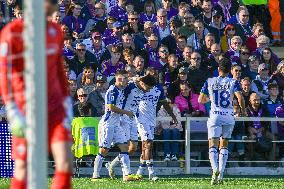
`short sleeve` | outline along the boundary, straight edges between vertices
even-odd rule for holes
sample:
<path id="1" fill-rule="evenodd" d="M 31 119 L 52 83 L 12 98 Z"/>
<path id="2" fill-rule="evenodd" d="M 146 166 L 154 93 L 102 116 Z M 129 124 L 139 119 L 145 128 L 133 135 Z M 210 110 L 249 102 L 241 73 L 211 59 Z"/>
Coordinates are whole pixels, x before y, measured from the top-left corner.
<path id="1" fill-rule="evenodd" d="M 106 96 L 107 98 L 107 105 L 116 105 L 116 101 L 118 97 L 119 93 L 117 89 L 116 91 L 115 87 L 114 89 L 108 91 Z"/>
<path id="2" fill-rule="evenodd" d="M 208 79 L 204 84 L 202 88 L 200 93 L 202 93 L 208 96 L 209 96 L 208 85 Z"/>
<path id="3" fill-rule="evenodd" d="M 237 80 L 234 84 L 233 92 L 235 93 L 236 92 L 241 92 L 242 91 L 241 88 L 239 80 L 238 82 Z"/>

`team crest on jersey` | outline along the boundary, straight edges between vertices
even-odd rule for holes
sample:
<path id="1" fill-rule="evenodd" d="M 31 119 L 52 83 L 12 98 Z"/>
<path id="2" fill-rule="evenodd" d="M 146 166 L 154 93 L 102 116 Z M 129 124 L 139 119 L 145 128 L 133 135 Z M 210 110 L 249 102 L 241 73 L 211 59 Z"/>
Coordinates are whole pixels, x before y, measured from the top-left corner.
<path id="1" fill-rule="evenodd" d="M 0 46 L 0 56 L 6 56 L 8 53 L 8 43 L 1 43 Z"/>

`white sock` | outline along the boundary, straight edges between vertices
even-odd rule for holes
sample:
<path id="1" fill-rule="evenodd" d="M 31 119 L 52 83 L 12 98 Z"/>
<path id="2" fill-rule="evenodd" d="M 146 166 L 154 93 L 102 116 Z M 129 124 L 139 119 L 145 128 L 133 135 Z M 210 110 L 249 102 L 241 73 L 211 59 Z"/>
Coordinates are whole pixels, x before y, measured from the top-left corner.
<path id="1" fill-rule="evenodd" d="M 221 148 L 219 154 L 219 172 L 222 173 L 224 172 L 226 165 L 228 157 L 228 149 L 226 148 Z"/>
<path id="2" fill-rule="evenodd" d="M 117 156 L 116 157 L 110 164 L 111 167 L 113 168 L 117 166 L 120 162 L 120 158 L 119 155 Z"/>
<path id="3" fill-rule="evenodd" d="M 148 168 L 149 175 L 155 174 L 154 173 L 153 162 L 150 160 L 146 160 L 146 164 Z"/>
<path id="4" fill-rule="evenodd" d="M 129 152 L 121 152 L 119 155 L 120 161 L 121 159 L 122 167 L 123 176 L 127 176 L 127 175 L 131 174 L 130 165 L 130 159 L 128 153 Z"/>
<path id="5" fill-rule="evenodd" d="M 142 175 L 144 170 L 146 167 L 146 161 L 142 160 L 144 161 L 141 161 L 136 174 L 138 175 Z"/>
<path id="6" fill-rule="evenodd" d="M 212 148 L 209 148 L 209 158 L 210 162 L 213 172 L 214 172 L 218 170 L 218 152 L 217 148 L 214 147 L 210 147 Z"/>
<path id="7" fill-rule="evenodd" d="M 93 178 L 98 178 L 100 177 L 99 173 L 102 167 L 102 165 L 104 161 L 105 157 L 100 154 L 97 154 L 96 159 L 95 157 L 94 167 Z"/>

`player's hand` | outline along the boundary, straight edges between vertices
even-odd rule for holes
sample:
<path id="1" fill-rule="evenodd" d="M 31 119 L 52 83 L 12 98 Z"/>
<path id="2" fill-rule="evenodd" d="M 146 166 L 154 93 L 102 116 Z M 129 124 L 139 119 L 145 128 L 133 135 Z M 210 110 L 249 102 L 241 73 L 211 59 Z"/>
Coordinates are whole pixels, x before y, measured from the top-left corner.
<path id="1" fill-rule="evenodd" d="M 178 122 L 178 121 L 176 117 L 173 117 L 173 124 L 176 124 L 177 126 Z"/>
<path id="2" fill-rule="evenodd" d="M 26 131 L 27 126 L 25 117 L 19 112 L 18 108 L 15 103 L 8 103 L 6 106 L 7 114 L 7 118 L 9 122 L 10 129 L 13 136 L 19 137 L 21 138 L 25 137 Z"/>
<path id="3" fill-rule="evenodd" d="M 71 128 L 71 124 L 73 119 L 73 105 L 71 97 L 69 97 L 69 96 L 65 98 L 63 104 L 64 105 L 65 113 L 64 126 L 67 128 Z"/>
<path id="4" fill-rule="evenodd" d="M 126 115 L 131 118 L 135 117 L 134 116 L 133 112 L 129 111 L 127 111 Z"/>

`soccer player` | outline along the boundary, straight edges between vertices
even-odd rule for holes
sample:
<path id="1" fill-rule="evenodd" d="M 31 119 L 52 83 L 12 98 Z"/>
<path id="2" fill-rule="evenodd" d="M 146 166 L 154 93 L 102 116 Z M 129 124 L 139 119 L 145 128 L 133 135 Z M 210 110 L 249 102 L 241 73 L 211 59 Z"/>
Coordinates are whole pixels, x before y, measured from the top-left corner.
<path id="1" fill-rule="evenodd" d="M 116 144 L 120 148 L 120 152 L 119 157 L 122 164 L 123 180 L 126 181 L 130 181 L 131 177 L 127 176 L 130 174 L 130 161 L 128 153 L 128 147 L 127 140 L 124 129 L 120 123 L 120 118 L 121 114 L 127 115 L 128 117 L 133 118 L 134 116 L 133 112 L 122 109 L 122 106 L 124 97 L 122 92 L 123 88 L 125 88 L 127 84 L 127 71 L 116 71 L 115 80 L 115 84 L 110 86 L 106 93 L 105 100 L 106 107 L 105 108 L 105 113 L 99 123 L 99 152 L 96 157 L 94 164 L 94 170 L 92 180 L 94 181 L 100 179 L 99 173 L 102 167 L 103 162 L 112 144 Z"/>
<path id="2" fill-rule="evenodd" d="M 149 174 L 149 179 L 154 181 L 158 179 L 154 173 L 153 164 L 153 157 L 152 153 L 153 145 L 154 133 L 154 129 L 156 126 L 156 109 L 159 102 L 165 109 L 172 118 L 174 124 L 178 123 L 176 118 L 166 99 L 163 88 L 160 84 L 157 84 L 149 91 L 145 93 L 142 99 L 139 104 L 139 108 L 137 116 L 138 126 L 138 131 L 142 141 L 142 153 L 140 159 L 140 165 L 136 174 L 138 179 L 142 178 L 143 169 L 147 166 Z M 146 71 L 146 75 L 154 76 L 157 80 L 158 75 L 155 69 L 149 67 Z"/>
<path id="3" fill-rule="evenodd" d="M 242 95 L 240 86 L 239 82 L 233 79 L 228 77 L 228 75 L 231 69 L 231 64 L 229 60 L 224 58 L 220 61 L 218 69 L 219 75 L 218 77 L 209 78 L 205 83 L 201 91 L 198 101 L 201 103 L 205 103 L 211 100 L 211 107 L 210 114 L 209 118 L 207 122 L 208 131 L 209 147 L 209 158 L 213 172 L 211 183 L 213 185 L 217 184 L 221 184 L 223 180 L 223 175 L 226 164 L 228 157 L 228 139 L 230 138 L 235 124 L 233 108 L 233 99 L 234 95 L 235 95 L 241 108 L 241 112 L 243 116 L 246 115 L 245 107 L 245 103 Z M 218 156 L 219 158 L 219 165 L 218 162 Z"/>
<path id="4" fill-rule="evenodd" d="M 70 130 L 73 112 L 72 111 L 72 101 L 69 96 L 68 85 L 61 61 L 61 56 L 63 44 L 63 36 L 60 28 L 57 24 L 46 21 L 46 48 L 47 52 L 46 59 L 47 76 L 48 120 L 48 144 L 55 161 L 55 172 L 51 186 L 51 189 L 67 189 L 71 188 L 72 165 L 72 155 L 71 151 L 72 139 Z M 22 19 L 17 19 L 10 23 L 1 31 L 0 40 L 0 90 L 6 107 L 8 119 L 13 136 L 12 149 L 12 157 L 15 161 L 15 169 L 14 176 L 11 182 L 10 189 L 23 189 L 27 188 L 27 153 L 26 126 L 25 108 L 27 98 L 25 95 L 25 90 L 26 84 L 24 78 L 24 70 L 25 64 L 23 55 L 24 53 L 24 44 L 23 37 L 24 23 Z M 45 0 L 45 11 L 47 18 L 56 10 L 57 4 L 56 0 Z M 42 62 L 36 62 L 40 64 Z"/>
<path id="5" fill-rule="evenodd" d="M 124 99 L 122 107 L 122 109 L 133 112 L 137 112 L 139 103 L 146 92 L 150 90 L 156 83 L 155 77 L 148 75 L 145 76 L 140 78 L 136 81 L 134 82 L 130 82 L 127 86 L 123 91 Z M 136 120 L 125 115 L 121 116 L 121 124 L 123 128 L 125 131 L 126 137 L 128 141 L 128 152 L 130 155 L 134 153 L 136 151 L 137 147 L 138 136 L 138 132 Z M 119 162 L 120 160 L 120 156 L 117 156 L 111 163 L 107 163 L 106 166 L 109 172 L 110 177 L 113 178 L 115 177 L 113 169 Z"/>

